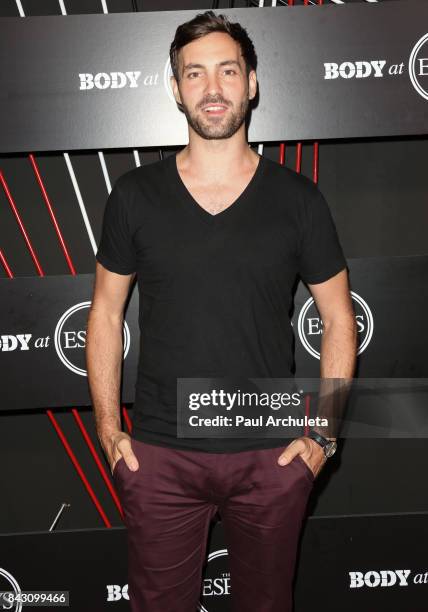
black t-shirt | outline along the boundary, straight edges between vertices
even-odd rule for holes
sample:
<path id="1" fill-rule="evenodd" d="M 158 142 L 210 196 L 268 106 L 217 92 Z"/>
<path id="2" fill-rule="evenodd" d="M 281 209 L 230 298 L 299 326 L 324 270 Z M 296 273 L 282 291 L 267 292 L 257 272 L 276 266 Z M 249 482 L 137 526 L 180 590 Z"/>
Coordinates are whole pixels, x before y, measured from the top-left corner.
<path id="1" fill-rule="evenodd" d="M 108 270 L 121 274 L 137 273 L 139 296 L 140 351 L 133 416 L 133 437 L 138 440 L 164 446 L 213 452 L 228 452 L 284 446 L 284 438 L 178 438 L 176 408 L 177 378 L 228 377 L 280 378 L 293 376 L 293 333 L 291 325 L 292 291 L 297 275 L 306 283 L 324 282 L 347 266 L 329 208 L 320 190 L 310 179 L 263 156 L 249 184 L 232 205 L 214 216 L 197 203 L 181 180 L 174 153 L 160 161 L 128 171 L 117 180 L 108 198 L 104 214 L 101 239 L 96 258 Z"/>

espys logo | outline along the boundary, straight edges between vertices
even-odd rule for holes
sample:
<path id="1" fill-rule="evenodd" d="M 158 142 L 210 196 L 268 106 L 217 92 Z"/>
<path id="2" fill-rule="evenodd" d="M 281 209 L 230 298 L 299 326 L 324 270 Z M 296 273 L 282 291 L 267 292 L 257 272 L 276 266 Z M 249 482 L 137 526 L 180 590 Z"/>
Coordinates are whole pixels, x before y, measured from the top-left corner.
<path id="1" fill-rule="evenodd" d="M 11 589 L 16 597 L 22 594 L 21 588 L 15 578 L 8 572 L 4 569 L 0 567 L 0 576 L 5 580 L 0 580 L 0 591 L 11 591 Z M 0 609 L 7 610 L 14 612 L 21 612 L 22 608 L 22 601 L 19 601 L 19 596 L 12 609 L 13 604 L 8 603 L 3 600 L 0 603 Z M 4 586 L 4 582 L 6 582 L 8 586 Z"/>
<path id="2" fill-rule="evenodd" d="M 412 50 L 410 55 L 408 67 L 410 79 L 416 91 L 424 98 L 428 101 L 428 33 L 421 37 Z"/>
<path id="3" fill-rule="evenodd" d="M 169 98 L 172 102 L 176 103 L 176 102 L 172 89 L 171 85 L 170 78 L 173 74 L 170 61 L 170 58 L 168 57 L 164 67 L 163 81 L 166 92 Z"/>
<path id="4" fill-rule="evenodd" d="M 224 599 L 230 595 L 230 574 L 227 562 L 228 558 L 228 549 L 220 549 L 209 554 L 207 560 L 207 564 L 203 580 L 202 589 L 202 601 L 198 603 L 198 608 L 199 612 L 214 612 L 224 610 L 227 606 L 227 601 Z"/>
<path id="5" fill-rule="evenodd" d="M 229 570 L 226 566 L 227 562 L 228 553 L 227 549 L 220 549 L 209 554 L 207 558 L 207 564 L 203 580 L 202 589 L 202 602 L 198 603 L 197 608 L 199 612 L 214 612 L 223 610 L 226 608 L 224 597 L 228 597 L 230 593 L 230 575 Z M 130 600 L 128 589 L 128 583 L 121 587 L 117 584 L 106 585 L 107 593 L 107 602 L 116 602 L 122 599 L 126 600 Z"/>
<path id="6" fill-rule="evenodd" d="M 299 314 L 297 327 L 299 336 L 303 346 L 313 357 L 320 359 L 320 350 L 322 331 L 322 321 L 320 317 L 313 297 L 310 297 L 304 304 Z M 352 291 L 350 291 L 353 300 L 356 317 L 358 336 L 358 356 L 366 349 L 372 338 L 374 326 L 372 313 L 368 305 L 361 296 Z"/>
<path id="7" fill-rule="evenodd" d="M 347 79 L 363 79 L 371 77 L 378 78 L 386 76 L 401 76 L 404 72 L 404 62 L 388 65 L 386 60 L 374 59 L 369 60 L 344 61 L 340 63 L 334 62 L 324 62 L 324 80 Z M 411 51 L 408 62 L 408 71 L 411 83 L 419 95 L 428 101 L 428 32 L 418 40 Z"/>
<path id="8" fill-rule="evenodd" d="M 64 365 L 74 373 L 83 376 L 87 376 L 85 360 L 86 332 L 87 319 L 88 317 L 87 311 L 90 307 L 91 303 L 89 300 L 75 305 L 68 309 L 60 318 L 56 326 L 54 336 L 54 343 L 57 354 Z M 130 344 L 130 330 L 125 320 L 124 322 L 124 354 L 123 358 L 125 359 L 128 353 Z"/>

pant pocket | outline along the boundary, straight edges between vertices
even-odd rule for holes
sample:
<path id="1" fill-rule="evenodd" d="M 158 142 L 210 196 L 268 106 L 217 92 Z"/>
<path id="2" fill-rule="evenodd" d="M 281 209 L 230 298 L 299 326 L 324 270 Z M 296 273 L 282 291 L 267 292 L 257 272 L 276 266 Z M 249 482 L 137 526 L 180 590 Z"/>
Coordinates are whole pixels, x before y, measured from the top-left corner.
<path id="1" fill-rule="evenodd" d="M 306 462 L 301 456 L 300 454 L 299 454 L 295 456 L 295 458 L 299 464 L 303 467 L 306 474 L 311 481 L 314 481 L 315 477 L 315 476 L 312 470 Z"/>

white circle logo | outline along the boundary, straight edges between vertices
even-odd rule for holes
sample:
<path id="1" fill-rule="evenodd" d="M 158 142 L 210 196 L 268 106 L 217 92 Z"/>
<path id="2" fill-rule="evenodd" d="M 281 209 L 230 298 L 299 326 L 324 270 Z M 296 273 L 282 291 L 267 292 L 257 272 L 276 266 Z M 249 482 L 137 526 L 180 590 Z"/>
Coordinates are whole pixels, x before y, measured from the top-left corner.
<path id="1" fill-rule="evenodd" d="M 203 580 L 203 587 L 202 592 L 205 601 L 210 601 L 209 607 L 211 612 L 224 610 L 225 604 L 224 596 L 228 598 L 230 594 L 230 573 L 228 565 L 228 549 L 219 549 L 209 554 L 207 558 L 207 566 Z M 198 612 L 209 612 L 203 603 L 198 602 Z"/>
<path id="2" fill-rule="evenodd" d="M 58 356 L 64 365 L 74 373 L 83 376 L 87 376 L 85 364 L 86 331 L 87 317 L 87 311 L 91 305 L 91 301 L 86 301 L 75 305 L 68 309 L 60 318 L 56 326 L 54 334 L 54 342 L 56 351 Z M 125 320 L 124 322 L 124 358 L 126 358 L 130 345 L 130 330 Z"/>
<path id="3" fill-rule="evenodd" d="M 319 314 L 313 297 L 310 297 L 304 304 L 300 312 L 297 325 L 299 337 L 305 349 L 315 358 L 320 359 L 320 348 L 322 332 L 322 321 Z M 367 347 L 371 340 L 373 333 L 374 326 L 372 313 L 367 303 L 355 292 L 351 291 L 350 293 L 354 303 L 358 333 L 358 348 L 357 355 L 361 354 Z"/>
<path id="4" fill-rule="evenodd" d="M 168 96 L 172 102 L 176 103 L 176 101 L 171 87 L 170 78 L 173 74 L 170 62 L 170 59 L 168 55 L 168 58 L 165 64 L 163 75 L 164 86 Z"/>
<path id="5" fill-rule="evenodd" d="M 424 98 L 428 101 L 428 32 L 418 40 L 410 55 L 408 67 L 410 79 L 415 90 Z M 424 53 L 425 57 L 422 57 L 422 50 Z"/>
<path id="6" fill-rule="evenodd" d="M 0 568 L 0 576 L 2 576 L 8 581 L 12 588 L 15 596 L 23 594 L 20 587 L 18 583 L 14 577 L 8 572 L 2 568 Z M 22 608 L 22 600 L 21 602 L 19 596 L 15 604 L 14 612 L 21 612 Z M 6 609 L 11 610 L 9 603 L 7 608 L 5 607 L 6 601 L 5 599 L 2 603 L 2 609 Z"/>

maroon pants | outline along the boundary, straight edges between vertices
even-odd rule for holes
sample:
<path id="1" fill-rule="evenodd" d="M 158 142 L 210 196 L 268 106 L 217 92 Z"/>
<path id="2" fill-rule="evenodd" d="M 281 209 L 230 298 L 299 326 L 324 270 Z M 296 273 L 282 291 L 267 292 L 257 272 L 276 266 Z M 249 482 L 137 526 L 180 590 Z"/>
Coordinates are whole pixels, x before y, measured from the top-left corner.
<path id="1" fill-rule="evenodd" d="M 276 461 L 284 447 L 228 453 L 212 453 L 190 450 L 178 450 L 131 439 L 131 444 L 141 466 L 135 473 L 128 469 L 122 457 L 115 465 L 113 477 L 123 508 L 128 541 L 128 590 L 132 612 L 196 612 L 200 597 L 203 566 L 205 562 L 208 530 L 213 517 L 218 509 L 222 521 L 229 557 L 231 603 L 233 612 L 292 612 L 292 586 L 299 535 L 314 477 L 311 469 L 299 455 L 287 466 L 279 466 Z"/>

